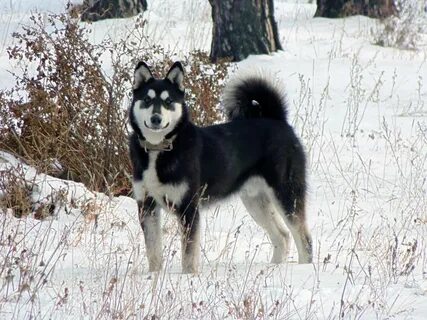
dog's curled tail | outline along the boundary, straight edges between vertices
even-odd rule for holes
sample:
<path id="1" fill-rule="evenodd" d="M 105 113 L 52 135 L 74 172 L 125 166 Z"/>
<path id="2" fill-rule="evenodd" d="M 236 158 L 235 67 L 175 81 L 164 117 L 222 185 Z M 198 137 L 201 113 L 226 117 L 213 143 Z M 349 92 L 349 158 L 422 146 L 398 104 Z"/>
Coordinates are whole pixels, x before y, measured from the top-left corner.
<path id="1" fill-rule="evenodd" d="M 265 75 L 244 75 L 238 76 L 229 82 L 224 89 L 223 99 L 223 104 L 225 112 L 229 120 L 248 118 L 268 118 L 276 120 L 287 121 L 287 104 L 286 99 L 282 85 L 277 81 L 271 80 Z"/>

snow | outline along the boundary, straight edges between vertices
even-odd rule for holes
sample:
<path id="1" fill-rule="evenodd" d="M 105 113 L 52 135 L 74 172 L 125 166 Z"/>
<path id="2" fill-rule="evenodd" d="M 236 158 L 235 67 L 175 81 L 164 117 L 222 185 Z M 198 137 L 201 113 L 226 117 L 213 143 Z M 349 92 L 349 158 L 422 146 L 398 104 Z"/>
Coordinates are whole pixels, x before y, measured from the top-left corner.
<path id="1" fill-rule="evenodd" d="M 285 82 L 290 108 L 290 118 L 308 151 L 309 167 L 308 221 L 314 241 L 315 257 L 313 265 L 298 265 L 296 250 L 293 243 L 288 263 L 278 266 L 267 263 L 273 252 L 267 236 L 250 218 L 238 198 L 234 197 L 216 206 L 203 211 L 202 244 L 202 269 L 199 275 L 180 274 L 180 241 L 174 218 L 164 215 L 165 269 L 158 274 L 148 272 L 142 233 L 137 217 L 135 200 L 125 197 L 110 198 L 103 194 L 90 192 L 83 185 L 46 176 L 4 152 L 0 152 L 0 172 L 18 172 L 37 185 L 31 196 L 41 204 L 50 201 L 49 194 L 61 192 L 66 198 L 55 198 L 57 206 L 53 217 L 43 221 L 30 218 L 16 219 L 9 211 L 0 213 L 0 319 L 60 319 L 112 318 L 231 319 L 391 319 L 425 319 L 427 312 L 427 105 L 427 36 L 423 35 L 416 51 L 406 51 L 372 45 L 371 33 L 376 21 L 362 16 L 339 19 L 312 18 L 316 6 L 299 1 L 275 0 L 275 12 L 284 51 L 267 56 L 251 56 L 237 65 L 239 69 L 263 68 Z M 147 32 L 152 40 L 174 51 L 179 56 L 191 49 L 209 50 L 211 25 L 208 1 L 187 0 L 179 2 L 168 0 L 153 0 L 144 17 L 148 20 Z M 12 43 L 11 33 L 27 22 L 30 12 L 61 12 L 62 1 L 0 1 L 0 88 L 12 87 L 13 81 L 8 72 L 13 69 L 5 48 Z M 90 23 L 94 43 L 106 37 L 118 38 L 134 23 L 135 18 Z M 105 66 L 107 73 L 110 68 L 106 59 Z"/>

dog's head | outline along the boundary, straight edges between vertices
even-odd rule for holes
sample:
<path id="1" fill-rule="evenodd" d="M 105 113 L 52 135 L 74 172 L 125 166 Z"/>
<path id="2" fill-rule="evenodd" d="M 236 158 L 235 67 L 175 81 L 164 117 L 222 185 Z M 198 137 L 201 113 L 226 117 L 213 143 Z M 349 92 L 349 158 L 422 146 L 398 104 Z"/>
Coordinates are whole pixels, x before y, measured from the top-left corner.
<path id="1" fill-rule="evenodd" d="M 138 133 L 142 134 L 145 139 L 153 144 L 160 144 L 168 133 L 170 133 L 178 125 L 182 118 L 184 113 L 184 90 L 183 83 L 184 75 L 183 68 L 180 62 L 175 62 L 170 69 L 164 79 L 158 79 L 154 78 L 147 64 L 143 62 L 139 62 L 135 70 L 134 76 L 133 99 L 130 111 L 131 124 Z"/>

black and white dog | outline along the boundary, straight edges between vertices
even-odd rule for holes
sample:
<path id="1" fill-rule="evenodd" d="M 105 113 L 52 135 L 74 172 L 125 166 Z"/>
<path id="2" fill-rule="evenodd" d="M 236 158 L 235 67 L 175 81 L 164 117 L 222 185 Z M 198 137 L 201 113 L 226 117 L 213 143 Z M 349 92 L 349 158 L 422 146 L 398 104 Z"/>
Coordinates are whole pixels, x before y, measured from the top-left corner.
<path id="1" fill-rule="evenodd" d="M 162 264 L 162 235 L 160 217 L 161 208 L 176 214 L 182 226 L 182 268 L 185 273 L 197 272 L 200 258 L 200 222 L 199 205 L 205 201 L 219 200 L 238 192 L 244 205 L 256 222 L 266 230 L 274 248 L 271 263 L 280 263 L 286 260 L 289 249 L 289 229 L 295 241 L 299 257 L 299 263 L 310 263 L 312 259 L 312 240 L 306 224 L 305 201 L 306 184 L 305 179 L 305 157 L 303 149 L 292 128 L 286 120 L 286 101 L 278 88 L 264 77 L 237 77 L 225 88 L 223 101 L 225 110 L 230 122 L 206 127 L 198 127 L 191 122 L 184 98 L 184 74 L 182 65 L 178 62 L 173 65 L 163 80 L 154 78 L 149 68 L 143 61 L 136 66 L 134 77 L 133 99 L 130 110 L 130 123 L 134 131 L 130 138 L 130 154 L 133 167 L 133 192 L 138 204 L 140 222 L 143 229 L 150 271 L 158 271 Z"/>

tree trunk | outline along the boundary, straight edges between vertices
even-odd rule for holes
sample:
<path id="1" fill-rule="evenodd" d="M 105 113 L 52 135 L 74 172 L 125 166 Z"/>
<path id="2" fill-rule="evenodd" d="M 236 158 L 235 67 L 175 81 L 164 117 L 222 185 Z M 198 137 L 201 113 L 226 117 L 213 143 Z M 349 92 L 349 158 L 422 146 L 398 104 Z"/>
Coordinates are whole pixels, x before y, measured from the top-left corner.
<path id="1" fill-rule="evenodd" d="M 117 18 L 124 18 L 134 16 L 147 9 L 147 0 L 84 0 L 83 5 L 83 12 L 81 16 L 81 21 L 96 21 L 104 19 Z"/>
<path id="2" fill-rule="evenodd" d="M 314 16 L 321 17 L 336 18 L 354 15 L 363 15 L 375 18 L 384 18 L 397 13 L 394 0 L 317 0 L 317 10 Z"/>
<path id="3" fill-rule="evenodd" d="M 251 54 L 267 54 L 281 49 L 278 33 L 277 25 L 274 19 L 274 13 L 273 0 L 209 0 L 212 7 L 213 31 L 210 57 L 214 62 L 221 58 L 229 58 L 235 61 L 239 61 Z"/>

